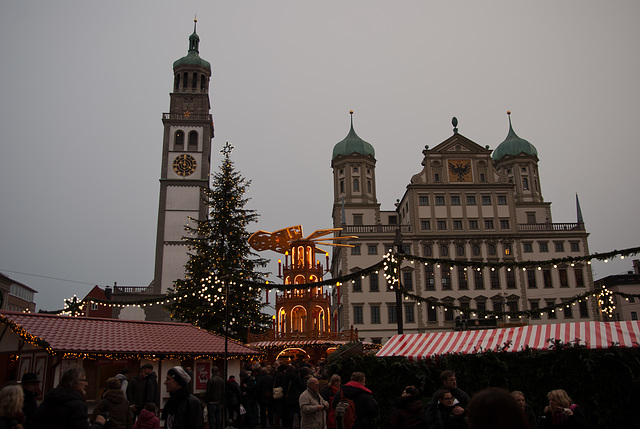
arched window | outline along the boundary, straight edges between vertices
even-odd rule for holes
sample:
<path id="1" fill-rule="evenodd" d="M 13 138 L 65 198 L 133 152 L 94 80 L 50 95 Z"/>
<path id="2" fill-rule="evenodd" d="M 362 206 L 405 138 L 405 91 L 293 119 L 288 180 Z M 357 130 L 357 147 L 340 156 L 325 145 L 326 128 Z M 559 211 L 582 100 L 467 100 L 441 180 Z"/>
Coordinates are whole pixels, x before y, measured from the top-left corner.
<path id="1" fill-rule="evenodd" d="M 480 254 L 480 246 L 478 245 L 473 245 L 472 247 L 472 251 L 474 256 L 479 256 Z"/>
<path id="2" fill-rule="evenodd" d="M 359 191 L 359 181 L 357 178 L 353 180 L 353 190 L 357 192 Z"/>
<path id="3" fill-rule="evenodd" d="M 192 84 L 192 88 L 194 91 L 197 87 L 197 73 L 194 72 L 193 75 Z"/>
<path id="4" fill-rule="evenodd" d="M 196 131 L 192 131 L 189 133 L 189 137 L 188 144 L 190 148 L 196 148 L 198 144 L 198 134 Z"/>
<path id="5" fill-rule="evenodd" d="M 200 87 L 201 91 L 204 91 L 206 87 L 206 77 L 203 73 L 201 76 L 201 82 Z"/>
<path id="6" fill-rule="evenodd" d="M 344 193 L 344 181 L 340 181 L 340 193 Z"/>
<path id="7" fill-rule="evenodd" d="M 175 91 L 179 90 L 180 84 L 180 74 L 176 74 L 174 80 L 174 89 Z"/>
<path id="8" fill-rule="evenodd" d="M 372 185 L 371 180 L 368 180 L 367 183 L 367 191 L 368 193 L 372 193 Z"/>
<path id="9" fill-rule="evenodd" d="M 524 178 L 523 179 L 523 188 L 524 190 L 528 190 L 529 189 L 528 180 L 526 177 Z"/>
<path id="10" fill-rule="evenodd" d="M 432 255 L 432 246 L 430 245 L 425 245 L 423 249 L 425 258 L 426 257 L 431 257 Z"/>
<path id="11" fill-rule="evenodd" d="M 184 72 L 183 79 L 183 89 L 185 89 L 187 88 L 188 74 L 187 72 Z"/>
<path id="12" fill-rule="evenodd" d="M 445 257 L 448 256 L 448 246 L 446 245 L 441 245 L 440 248 L 440 255 L 441 257 Z"/>
<path id="13" fill-rule="evenodd" d="M 180 149 L 183 149 L 184 143 L 184 133 L 182 130 L 178 130 L 175 134 L 175 146 Z"/>
<path id="14" fill-rule="evenodd" d="M 464 246 L 460 245 L 457 245 L 456 248 L 456 252 L 457 256 L 464 256 Z"/>
<path id="15" fill-rule="evenodd" d="M 511 245 L 509 244 L 505 244 L 504 247 L 504 254 L 507 256 L 511 255 Z"/>
<path id="16" fill-rule="evenodd" d="M 496 246 L 493 244 L 489 244 L 488 247 L 488 251 L 489 255 L 495 255 L 496 253 Z"/>

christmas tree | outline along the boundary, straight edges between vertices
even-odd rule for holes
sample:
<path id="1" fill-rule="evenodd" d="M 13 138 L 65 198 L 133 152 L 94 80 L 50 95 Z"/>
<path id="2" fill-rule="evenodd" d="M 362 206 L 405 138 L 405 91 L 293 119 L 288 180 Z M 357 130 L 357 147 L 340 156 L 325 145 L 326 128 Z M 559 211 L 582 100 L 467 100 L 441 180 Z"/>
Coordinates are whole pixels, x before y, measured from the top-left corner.
<path id="1" fill-rule="evenodd" d="M 245 285 L 241 280 L 261 281 L 264 274 L 255 270 L 266 265 L 268 261 L 257 257 L 248 243 L 249 233 L 246 229 L 248 224 L 257 221 L 258 214 L 253 210 L 244 209 L 249 199 L 244 196 L 251 184 L 236 171 L 230 155 L 233 148 L 228 141 L 221 151 L 224 156 L 219 171 L 214 174 L 211 187 L 203 189 L 203 197 L 208 210 L 207 220 L 192 219 L 193 225 L 184 226 L 189 235 L 183 238 L 188 246 L 190 257 L 186 265 L 186 278 L 175 281 L 175 288 L 169 291 L 184 297 L 167 306 L 173 319 L 187 322 L 204 329 L 223 335 L 227 334 L 226 319 L 226 298 L 228 286 L 228 336 L 246 343 L 248 327 L 261 328 L 266 327 L 271 317 L 261 311 L 266 306 L 261 301 L 261 289 Z"/>

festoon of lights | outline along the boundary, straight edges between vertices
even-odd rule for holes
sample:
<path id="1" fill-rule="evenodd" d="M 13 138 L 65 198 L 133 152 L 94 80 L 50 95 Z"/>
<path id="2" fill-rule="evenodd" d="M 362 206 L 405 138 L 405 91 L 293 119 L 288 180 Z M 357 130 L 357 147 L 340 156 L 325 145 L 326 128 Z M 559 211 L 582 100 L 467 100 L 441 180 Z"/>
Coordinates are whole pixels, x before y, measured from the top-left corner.
<path id="1" fill-rule="evenodd" d="M 412 264 L 417 262 L 438 267 L 445 266 L 451 270 L 455 267 L 462 267 L 466 270 L 499 269 L 504 267 L 508 270 L 520 269 L 524 271 L 531 269 L 540 270 L 544 267 L 574 266 L 581 263 L 591 264 L 592 259 L 606 262 L 619 256 L 622 259 L 640 253 L 640 246 L 619 251 L 617 250 L 601 254 L 597 253 L 584 256 L 558 258 L 542 261 L 525 261 L 519 262 L 511 261 L 489 262 L 466 261 L 436 258 L 426 258 L 407 254 L 399 255 L 388 252 L 380 262 L 359 271 L 320 282 L 302 284 L 278 284 L 267 282 L 258 282 L 232 277 L 229 279 L 239 285 L 269 290 L 274 289 L 286 291 L 324 286 L 340 286 L 383 270 L 390 287 L 400 287 L 405 300 L 412 299 L 418 303 L 426 303 L 434 307 L 439 307 L 447 311 L 456 311 L 462 314 L 499 317 L 504 316 L 508 318 L 530 316 L 537 314 L 552 313 L 595 296 L 604 314 L 610 315 L 615 308 L 613 296 L 620 296 L 626 299 L 640 298 L 640 294 L 631 294 L 609 290 L 605 287 L 576 295 L 570 300 L 533 310 L 509 311 L 481 310 L 457 306 L 428 297 L 421 297 L 404 289 L 399 282 L 399 268 L 404 260 Z M 211 288 L 217 288 L 218 292 L 222 292 L 223 284 L 221 279 L 208 277 L 201 282 L 206 286 L 192 289 L 179 294 L 170 293 L 159 299 L 114 302 L 90 297 L 81 302 L 76 297 L 65 301 L 65 309 L 46 313 L 59 314 L 64 312 L 73 313 L 73 309 L 87 302 L 113 307 L 142 307 L 168 304 L 173 301 L 200 295 L 214 300 L 222 298 L 211 296 Z M 75 314 L 82 313 L 75 310 Z"/>

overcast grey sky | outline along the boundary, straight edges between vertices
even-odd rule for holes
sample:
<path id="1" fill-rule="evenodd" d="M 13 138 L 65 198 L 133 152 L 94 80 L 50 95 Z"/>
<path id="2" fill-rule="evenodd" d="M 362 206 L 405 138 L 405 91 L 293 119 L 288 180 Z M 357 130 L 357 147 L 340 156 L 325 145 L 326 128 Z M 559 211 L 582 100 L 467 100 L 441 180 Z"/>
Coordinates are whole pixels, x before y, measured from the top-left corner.
<path id="1" fill-rule="evenodd" d="M 349 109 L 354 109 L 355 130 L 376 149 L 378 200 L 386 211 L 401 197 L 412 175 L 420 171 L 424 145 L 435 146 L 452 135 L 451 116 L 458 117 L 460 134 L 493 149 L 508 135 L 507 110 L 511 110 L 515 133 L 537 146 L 543 197 L 552 203 L 553 222 L 576 222 L 575 193 L 579 194 L 592 252 L 604 252 L 640 245 L 638 183 L 640 178 L 638 128 L 640 116 L 640 1 L 315 1 L 140 1 L 0 0 L 0 271 L 38 290 L 37 309 L 54 310 L 75 293 L 82 298 L 95 284 L 146 285 L 152 281 L 163 128 L 160 115 L 168 111 L 173 61 L 186 54 L 196 12 L 201 55 L 213 65 L 210 93 L 216 133 L 211 168 L 218 169 L 222 144 L 228 139 L 235 147 L 232 157 L 238 170 L 253 183 L 249 193 L 251 207 L 259 212 L 261 221 L 250 228 L 271 231 L 302 223 L 306 234 L 331 226 L 332 184 L 331 159 L 332 147 L 349 133 Z M 631 270 L 631 260 L 593 264 L 595 278 Z M 279 255 L 267 252 L 273 270 Z"/>

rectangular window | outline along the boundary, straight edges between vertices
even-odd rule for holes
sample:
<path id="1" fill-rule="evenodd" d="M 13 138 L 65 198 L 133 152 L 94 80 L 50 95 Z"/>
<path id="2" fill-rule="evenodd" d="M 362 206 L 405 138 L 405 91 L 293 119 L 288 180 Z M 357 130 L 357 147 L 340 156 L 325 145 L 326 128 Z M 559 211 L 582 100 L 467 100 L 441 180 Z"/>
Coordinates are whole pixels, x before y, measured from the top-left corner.
<path id="1" fill-rule="evenodd" d="M 560 281 L 560 287 L 569 287 L 568 277 L 567 273 L 567 269 L 563 268 L 558 270 Z"/>
<path id="2" fill-rule="evenodd" d="M 557 317 L 556 311 L 554 310 L 549 310 L 548 314 L 548 318 L 551 319 L 556 319 Z M 546 300 L 546 305 L 547 307 L 551 307 L 555 305 L 555 300 Z"/>
<path id="3" fill-rule="evenodd" d="M 446 220 L 438 220 L 437 223 L 437 229 L 440 230 L 446 230 L 447 228 L 447 224 Z"/>
<path id="4" fill-rule="evenodd" d="M 444 313 L 444 321 L 453 321 L 454 319 L 454 311 L 450 310 L 452 309 L 445 308 Z M 447 302 L 447 304 L 451 305 L 453 303 L 451 302 Z"/>
<path id="5" fill-rule="evenodd" d="M 539 304 L 537 300 L 535 301 L 530 301 L 530 309 L 532 312 L 531 318 L 534 319 L 540 319 L 540 315 L 538 311 L 537 311 L 539 308 Z"/>
<path id="6" fill-rule="evenodd" d="M 538 287 L 537 284 L 536 274 L 534 269 L 529 269 L 527 272 L 527 276 L 528 288 L 532 289 Z"/>
<path id="7" fill-rule="evenodd" d="M 452 194 L 451 199 L 451 205 L 460 205 L 460 197 L 458 196 L 453 196 Z"/>
<path id="8" fill-rule="evenodd" d="M 419 205 L 421 206 L 425 206 L 429 205 L 429 200 L 428 196 L 419 196 Z"/>
<path id="9" fill-rule="evenodd" d="M 377 305 L 372 305 L 371 308 L 371 323 L 373 324 L 377 324 L 381 323 L 380 316 L 380 307 Z"/>
<path id="10" fill-rule="evenodd" d="M 527 213 L 527 224 L 535 224 L 536 222 L 536 217 L 534 212 L 532 213 Z"/>
<path id="11" fill-rule="evenodd" d="M 508 311 L 513 312 L 517 312 L 518 310 L 518 301 L 516 300 L 511 300 L 507 302 L 508 310 Z"/>
<path id="12" fill-rule="evenodd" d="M 354 324 L 363 324 L 363 309 L 361 305 L 354 305 L 353 310 L 354 320 Z"/>
<path id="13" fill-rule="evenodd" d="M 436 196 L 435 199 L 435 203 L 437 206 L 441 206 L 445 205 L 445 197 L 443 196 Z"/>
<path id="14" fill-rule="evenodd" d="M 553 288 L 551 271 L 548 269 L 544 269 L 543 272 L 544 287 L 547 288 Z"/>
<path id="15" fill-rule="evenodd" d="M 564 252 L 564 243 L 562 242 L 555 242 L 555 251 L 558 252 Z"/>
<path id="16" fill-rule="evenodd" d="M 509 229 L 509 220 L 507 219 L 503 219 L 501 220 L 500 221 L 500 228 L 503 229 Z"/>
<path id="17" fill-rule="evenodd" d="M 477 303 L 477 310 L 480 311 L 486 311 L 486 301 L 482 300 L 478 300 Z"/>
<path id="18" fill-rule="evenodd" d="M 371 255 L 377 255 L 378 253 L 378 246 L 376 245 L 368 245 L 368 254 Z"/>
<path id="19" fill-rule="evenodd" d="M 548 252 L 548 243 L 546 242 L 540 242 L 539 245 L 539 251 L 542 252 Z"/>
<path id="20" fill-rule="evenodd" d="M 531 253 L 533 252 L 532 243 L 530 242 L 526 243 L 523 243 L 523 249 L 524 253 Z"/>
<path id="21" fill-rule="evenodd" d="M 588 304 L 586 300 L 583 300 L 579 302 L 580 316 L 582 318 L 588 318 L 589 316 L 588 308 Z"/>
<path id="22" fill-rule="evenodd" d="M 453 229 L 456 230 L 461 230 L 463 229 L 463 225 L 462 220 L 454 220 L 453 223 Z"/>
<path id="23" fill-rule="evenodd" d="M 375 337 L 371 339 L 371 342 L 374 344 L 382 344 L 382 338 L 380 337 Z"/>
<path id="24" fill-rule="evenodd" d="M 478 221 L 476 220 L 469 220 L 469 229 L 472 230 L 477 230 L 479 229 L 478 225 Z"/>
<path id="25" fill-rule="evenodd" d="M 362 292 L 362 286 L 361 277 L 356 277 L 358 278 L 353 279 L 353 292 Z"/>
<path id="26" fill-rule="evenodd" d="M 584 287 L 584 282 L 582 268 L 580 267 L 576 267 L 575 269 L 574 267 L 574 271 L 576 282 L 576 287 Z"/>
<path id="27" fill-rule="evenodd" d="M 513 269 L 511 270 L 507 270 L 506 273 L 507 289 L 515 289 L 516 287 L 515 274 Z"/>
<path id="28" fill-rule="evenodd" d="M 573 317 L 572 310 L 572 306 L 573 305 L 569 304 L 562 307 L 564 314 L 564 318 L 567 319 L 572 319 Z"/>
<path id="29" fill-rule="evenodd" d="M 390 215 L 388 218 L 388 224 L 391 225 L 396 225 L 398 224 L 397 215 Z"/>
<path id="30" fill-rule="evenodd" d="M 483 273 L 482 268 L 480 271 L 476 270 L 474 272 L 474 282 L 475 286 L 474 286 L 476 290 L 484 289 L 483 277 Z"/>
<path id="31" fill-rule="evenodd" d="M 395 304 L 391 305 L 389 305 L 387 306 L 388 312 L 388 323 L 397 323 L 397 319 L 396 310 Z"/>
<path id="32" fill-rule="evenodd" d="M 507 197 L 505 196 L 498 196 L 497 199 L 499 205 L 506 205 L 507 203 Z"/>
<path id="33" fill-rule="evenodd" d="M 637 312 L 636 311 L 632 311 L 631 314 L 631 320 L 634 321 L 638 320 Z"/>
<path id="34" fill-rule="evenodd" d="M 482 196 L 482 205 L 491 205 L 491 196 Z"/>
<path id="35" fill-rule="evenodd" d="M 486 219 L 488 220 L 485 220 L 485 229 L 494 229 L 494 221 L 490 219 Z"/>
<path id="36" fill-rule="evenodd" d="M 451 271 L 449 267 L 445 265 L 442 265 L 441 268 L 442 290 L 450 290 L 452 289 L 451 280 Z"/>
<path id="37" fill-rule="evenodd" d="M 427 318 L 428 322 L 437 322 L 437 309 L 435 306 L 429 305 L 428 304 L 427 313 Z"/>
<path id="38" fill-rule="evenodd" d="M 579 252 L 580 250 L 579 242 L 572 242 L 570 243 L 571 247 L 571 251 L 574 252 Z"/>
<path id="39" fill-rule="evenodd" d="M 467 196 L 467 205 L 476 205 L 476 197 L 474 196 Z"/>
<path id="40" fill-rule="evenodd" d="M 429 264 L 430 265 L 425 265 L 424 271 L 425 273 L 425 278 L 426 282 L 425 286 L 425 290 L 430 291 L 434 291 L 435 289 L 435 281 L 433 269 L 433 266 Z"/>
<path id="41" fill-rule="evenodd" d="M 421 230 L 431 230 L 430 220 L 421 220 L 420 223 Z"/>
<path id="42" fill-rule="evenodd" d="M 493 311 L 498 312 L 503 312 L 503 302 L 500 300 L 494 300 L 493 302 L 492 300 L 493 310 Z"/>
<path id="43" fill-rule="evenodd" d="M 379 291 L 378 274 L 374 272 L 373 272 L 369 274 L 370 288 L 370 292 L 377 292 Z"/>
<path id="44" fill-rule="evenodd" d="M 361 214 L 354 214 L 353 217 L 353 225 L 363 225 L 363 215 Z"/>
<path id="45" fill-rule="evenodd" d="M 405 322 L 408 323 L 414 323 L 415 321 L 414 305 L 412 304 L 405 304 L 404 308 L 405 316 Z"/>
<path id="46" fill-rule="evenodd" d="M 403 272 L 403 285 L 405 289 L 409 291 L 413 291 L 413 279 L 412 272 L 408 271 L 407 272 Z"/>
<path id="47" fill-rule="evenodd" d="M 490 272 L 491 289 L 500 289 L 500 279 L 499 272 L 498 270 L 494 270 Z"/>
<path id="48" fill-rule="evenodd" d="M 462 290 L 466 290 L 468 289 L 468 285 L 467 272 L 464 268 L 464 267 L 459 266 L 458 269 L 458 275 L 459 289 Z"/>
<path id="49" fill-rule="evenodd" d="M 351 254 L 354 255 L 360 255 L 361 253 L 360 249 L 360 245 L 353 245 L 355 246 L 351 248 Z"/>

